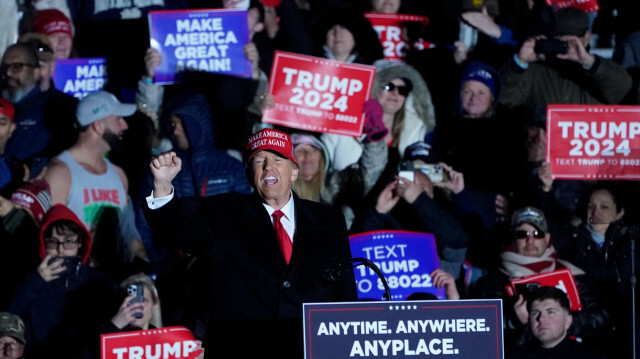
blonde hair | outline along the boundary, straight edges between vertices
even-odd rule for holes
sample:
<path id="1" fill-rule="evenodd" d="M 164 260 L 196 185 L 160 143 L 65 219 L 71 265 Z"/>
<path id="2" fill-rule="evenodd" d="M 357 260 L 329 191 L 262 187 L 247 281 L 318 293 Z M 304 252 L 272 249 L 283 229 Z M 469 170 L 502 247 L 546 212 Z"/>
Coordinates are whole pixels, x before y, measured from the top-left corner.
<path id="1" fill-rule="evenodd" d="M 321 151 L 322 155 L 320 157 L 318 173 L 310 180 L 306 181 L 299 176 L 297 180 L 293 182 L 292 187 L 294 191 L 300 198 L 318 202 L 320 202 L 325 185 L 326 165 L 325 155 L 323 151 Z"/>
<path id="2" fill-rule="evenodd" d="M 157 290 L 153 281 L 150 277 L 145 274 L 135 274 L 130 276 L 124 280 L 120 283 L 119 288 L 126 289 L 128 285 L 135 284 L 140 284 L 149 290 L 152 296 L 154 307 L 153 313 L 149 323 L 158 328 L 162 328 L 162 321 L 159 298 Z"/>

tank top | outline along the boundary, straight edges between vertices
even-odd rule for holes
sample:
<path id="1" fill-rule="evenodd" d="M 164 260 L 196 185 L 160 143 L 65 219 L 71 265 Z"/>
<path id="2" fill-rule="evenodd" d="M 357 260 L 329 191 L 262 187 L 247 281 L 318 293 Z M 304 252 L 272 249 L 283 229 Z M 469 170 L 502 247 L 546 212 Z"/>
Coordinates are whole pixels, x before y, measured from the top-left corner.
<path id="1" fill-rule="evenodd" d="M 68 166 L 71 176 L 70 191 L 66 205 L 74 212 L 85 225 L 89 231 L 93 233 L 99 220 L 99 214 L 104 207 L 114 207 L 119 214 L 126 205 L 127 196 L 121 179 L 113 164 L 109 160 L 105 158 L 107 165 L 107 170 L 105 174 L 99 175 L 93 174 L 87 171 L 65 150 L 56 157 Z"/>

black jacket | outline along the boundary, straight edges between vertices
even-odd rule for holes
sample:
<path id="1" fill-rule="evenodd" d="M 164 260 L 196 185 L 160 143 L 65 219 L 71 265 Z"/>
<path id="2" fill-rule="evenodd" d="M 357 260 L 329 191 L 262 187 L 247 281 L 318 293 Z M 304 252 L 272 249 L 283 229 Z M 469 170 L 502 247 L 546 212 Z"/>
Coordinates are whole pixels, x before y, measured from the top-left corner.
<path id="1" fill-rule="evenodd" d="M 269 216 L 257 194 L 249 195 L 231 193 L 203 198 L 175 199 L 157 210 L 147 210 L 145 215 L 154 233 L 154 240 L 168 247 L 197 255 L 208 263 L 211 289 L 209 321 L 203 344 L 209 353 L 236 355 L 240 349 L 245 357 L 275 355 L 280 358 L 302 358 L 302 303 L 317 302 L 355 301 L 357 296 L 353 271 L 348 272 L 342 280 L 322 288 L 316 282 L 320 275 L 333 264 L 351 258 L 351 254 L 343 214 L 326 205 L 300 199 L 294 194 L 296 229 L 293 240 L 293 251 L 289 266 L 284 260 Z"/>

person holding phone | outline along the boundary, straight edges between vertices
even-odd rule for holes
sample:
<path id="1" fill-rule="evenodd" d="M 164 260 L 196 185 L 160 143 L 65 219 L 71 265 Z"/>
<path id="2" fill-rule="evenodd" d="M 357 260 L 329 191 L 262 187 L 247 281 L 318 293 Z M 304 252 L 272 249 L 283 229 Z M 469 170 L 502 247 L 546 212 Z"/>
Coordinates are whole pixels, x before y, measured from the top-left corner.
<path id="1" fill-rule="evenodd" d="M 119 288 L 125 296 L 115 315 L 108 322 L 104 324 L 101 330 L 102 333 L 110 333 L 152 329 L 162 327 L 162 321 L 158 293 L 154 283 L 146 274 L 133 274 L 119 284 Z"/>
<path id="2" fill-rule="evenodd" d="M 375 204 L 364 209 L 361 213 L 357 215 L 350 230 L 352 234 L 380 230 L 405 230 L 419 232 L 433 233 L 435 237 L 441 268 L 450 273 L 456 279 L 460 278 L 461 269 L 469 242 L 469 233 L 452 208 L 452 202 L 436 186 L 446 188 L 458 194 L 464 187 L 464 181 L 461 174 L 455 171 L 445 164 L 438 164 L 448 173 L 449 181 L 435 183 L 423 172 L 419 169 L 414 169 L 413 163 L 420 161 L 424 163 L 423 151 L 410 151 L 419 145 L 408 146 L 404 160 L 399 166 L 400 170 L 406 167 L 407 171 L 401 171 L 379 192 Z"/>
<path id="3" fill-rule="evenodd" d="M 527 38 L 501 71 L 504 79 L 504 87 L 500 102 L 510 108 L 522 106 L 529 110 L 537 105 L 558 104 L 618 104 L 624 99 L 632 85 L 632 79 L 626 70 L 612 60 L 589 53 L 589 45 L 591 37 L 589 15 L 584 11 L 571 6 L 556 10 L 551 8 L 545 14 L 549 20 L 545 29 Z M 546 40 L 556 39 L 566 43 L 566 53 L 536 52 L 536 43 Z M 538 43 L 538 51 L 549 50 L 549 46 L 542 47 Z"/>
<path id="4" fill-rule="evenodd" d="M 534 207 L 523 207 L 513 212 L 508 233 L 509 241 L 505 243 L 500 255 L 501 267 L 481 277 L 470 290 L 470 298 L 481 299 L 493 298 L 503 300 L 504 306 L 505 350 L 526 341 L 529 333 L 524 330 L 530 318 L 527 298 L 529 291 L 511 296 L 506 288 L 510 285 L 512 279 L 521 278 L 562 269 L 569 269 L 574 277 L 583 309 L 572 312 L 573 320 L 569 333 L 574 336 L 582 338 L 584 343 L 593 346 L 598 345 L 597 340 L 601 335 L 611 330 L 611 317 L 597 297 L 594 288 L 582 269 L 568 261 L 558 258 L 556 250 L 552 243 L 546 218 L 542 211 Z"/>
<path id="5" fill-rule="evenodd" d="M 29 344 L 27 356 L 34 358 L 44 357 L 53 353 L 60 357 L 75 358 L 88 350 L 87 343 L 91 343 L 102 324 L 108 316 L 108 308 L 114 297 L 116 285 L 114 281 L 98 269 L 89 265 L 92 243 L 92 239 L 87 229 L 73 212 L 63 204 L 57 204 L 47 211 L 42 220 L 39 252 L 42 262 L 28 274 L 18 286 L 7 310 L 21 317 L 25 324 L 25 337 Z"/>

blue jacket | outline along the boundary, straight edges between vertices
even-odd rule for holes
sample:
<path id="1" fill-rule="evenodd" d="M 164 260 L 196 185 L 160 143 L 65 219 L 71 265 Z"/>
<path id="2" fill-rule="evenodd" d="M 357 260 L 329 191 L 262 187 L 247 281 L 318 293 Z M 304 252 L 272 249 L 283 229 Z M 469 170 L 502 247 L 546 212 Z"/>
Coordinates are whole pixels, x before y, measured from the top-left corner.
<path id="1" fill-rule="evenodd" d="M 189 142 L 189 148 L 186 152 L 175 148 L 176 153 L 182 160 L 182 169 L 172 182 L 176 193 L 179 197 L 196 196 L 210 196 L 221 193 L 234 192 L 232 191 L 249 194 L 252 190 L 245 176 L 243 163 L 214 147 L 214 139 L 211 110 L 206 98 L 200 94 L 188 93 L 181 93 L 171 99 L 163 112 L 169 119 L 173 114 L 181 119 Z"/>

